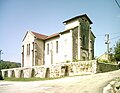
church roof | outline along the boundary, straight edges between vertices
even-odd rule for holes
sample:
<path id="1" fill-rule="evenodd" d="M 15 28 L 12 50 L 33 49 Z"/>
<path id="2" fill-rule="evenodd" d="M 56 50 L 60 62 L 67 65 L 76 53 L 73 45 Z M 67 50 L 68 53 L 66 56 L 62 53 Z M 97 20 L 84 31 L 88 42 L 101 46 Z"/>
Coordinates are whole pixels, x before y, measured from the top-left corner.
<path id="1" fill-rule="evenodd" d="M 40 39 L 45 40 L 55 37 L 59 36 L 59 33 L 51 34 L 53 35 L 48 36 L 34 32 L 32 32 L 35 36 L 36 38 Z"/>
<path id="2" fill-rule="evenodd" d="M 46 39 L 48 39 L 59 36 L 60 33 L 56 33 L 54 34 L 53 34 L 47 37 Z"/>
<path id="3" fill-rule="evenodd" d="M 72 20 L 78 19 L 78 18 L 82 17 L 86 17 L 90 23 L 90 24 L 94 24 L 93 23 L 90 19 L 86 14 L 82 14 L 84 15 L 80 15 L 67 20 L 62 23 L 66 23 Z"/>
<path id="4" fill-rule="evenodd" d="M 60 36 L 60 34 L 68 33 L 71 29 L 73 29 L 73 28 L 68 29 L 61 32 L 56 33 L 49 36 L 41 34 L 31 31 L 34 34 L 35 37 L 42 40 L 48 40 L 48 39 L 55 38 L 55 37 L 59 37 Z M 75 28 L 75 27 L 74 27 Z"/>
<path id="5" fill-rule="evenodd" d="M 45 40 L 48 36 L 41 34 L 35 32 L 31 32 L 35 35 L 36 38 L 40 39 Z"/>

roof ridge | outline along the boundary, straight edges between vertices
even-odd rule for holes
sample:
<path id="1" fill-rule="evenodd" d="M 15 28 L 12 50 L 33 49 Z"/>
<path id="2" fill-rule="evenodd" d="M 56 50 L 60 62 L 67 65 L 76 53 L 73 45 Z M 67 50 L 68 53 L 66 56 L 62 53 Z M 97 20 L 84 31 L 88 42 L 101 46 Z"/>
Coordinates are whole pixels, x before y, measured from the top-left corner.
<path id="1" fill-rule="evenodd" d="M 48 35 L 37 33 L 39 32 L 30 31 L 33 33 L 34 33 L 46 36 Z"/>
<path id="2" fill-rule="evenodd" d="M 58 32 L 50 35 L 45 39 L 47 39 L 58 36 L 60 33 L 61 32 Z"/>
<path id="3" fill-rule="evenodd" d="M 37 38 L 44 40 L 49 36 L 42 34 L 35 32 L 31 31 L 35 36 Z"/>

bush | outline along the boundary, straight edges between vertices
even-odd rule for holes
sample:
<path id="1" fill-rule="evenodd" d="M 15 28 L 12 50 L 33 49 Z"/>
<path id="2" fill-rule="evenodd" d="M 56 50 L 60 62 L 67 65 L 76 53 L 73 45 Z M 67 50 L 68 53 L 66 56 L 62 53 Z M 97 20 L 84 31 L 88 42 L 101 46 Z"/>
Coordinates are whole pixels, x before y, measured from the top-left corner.
<path id="1" fill-rule="evenodd" d="M 7 61 L 0 61 L 0 69 L 4 69 L 15 68 L 21 67 L 21 65 L 22 64 L 13 62 Z"/>
<path id="2" fill-rule="evenodd" d="M 66 63 L 69 63 L 70 61 L 71 60 L 66 60 Z"/>
<path id="3" fill-rule="evenodd" d="M 74 62 L 79 62 L 81 60 L 76 59 L 74 60 L 72 61 Z"/>
<path id="4" fill-rule="evenodd" d="M 114 64 L 114 62 L 107 60 L 105 60 L 99 59 L 98 62 L 109 63 L 110 64 Z"/>

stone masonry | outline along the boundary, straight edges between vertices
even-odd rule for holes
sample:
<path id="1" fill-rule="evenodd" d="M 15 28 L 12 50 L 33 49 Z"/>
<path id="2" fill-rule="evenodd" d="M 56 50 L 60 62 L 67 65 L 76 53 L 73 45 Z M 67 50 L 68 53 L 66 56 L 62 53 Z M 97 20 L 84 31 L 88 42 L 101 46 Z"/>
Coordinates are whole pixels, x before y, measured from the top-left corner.
<path id="1" fill-rule="evenodd" d="M 39 77 L 40 78 L 54 78 L 66 76 L 84 75 L 85 74 L 94 74 L 101 71 L 97 71 L 100 70 L 100 66 L 97 66 L 100 64 L 95 60 L 90 60 L 92 61 L 86 61 L 72 62 L 66 63 L 54 64 L 47 66 L 44 65 L 42 66 L 25 67 L 18 68 L 8 69 L 4 69 L 2 70 L 2 74 L 3 78 L 8 77 L 23 78 Z M 112 65 L 112 66 L 117 67 L 117 65 Z M 111 65 L 110 66 L 109 68 L 111 68 Z"/>

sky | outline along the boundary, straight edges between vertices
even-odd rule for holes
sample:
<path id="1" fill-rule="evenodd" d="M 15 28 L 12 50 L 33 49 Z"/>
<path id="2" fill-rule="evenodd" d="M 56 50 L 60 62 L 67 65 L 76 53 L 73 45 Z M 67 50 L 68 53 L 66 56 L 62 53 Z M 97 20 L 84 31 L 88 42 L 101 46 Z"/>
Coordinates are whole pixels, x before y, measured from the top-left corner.
<path id="1" fill-rule="evenodd" d="M 113 47 L 115 43 L 119 38 L 120 40 L 120 9 L 116 3 L 115 0 L 0 0 L 0 49 L 1 49 L 3 53 L 2 55 L 2 59 L 8 61 L 21 62 L 21 54 L 22 40 L 24 37 L 26 32 L 29 31 L 34 31 L 42 34 L 49 35 L 59 32 L 63 31 L 65 28 L 64 24 L 62 22 L 73 17 L 83 14 L 87 14 L 92 21 L 93 22 L 92 26 L 91 24 L 92 30 L 96 37 L 95 44 L 95 56 L 99 56 L 106 52 L 105 38 L 105 34 L 109 34 L 110 36 L 110 47 Z M 120 0 L 117 0 L 119 4 L 120 4 Z"/>

